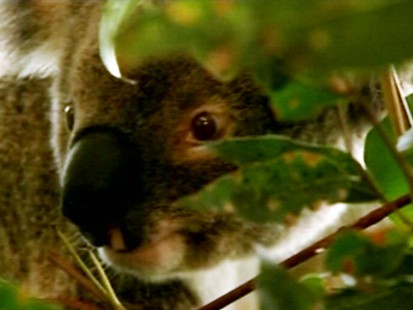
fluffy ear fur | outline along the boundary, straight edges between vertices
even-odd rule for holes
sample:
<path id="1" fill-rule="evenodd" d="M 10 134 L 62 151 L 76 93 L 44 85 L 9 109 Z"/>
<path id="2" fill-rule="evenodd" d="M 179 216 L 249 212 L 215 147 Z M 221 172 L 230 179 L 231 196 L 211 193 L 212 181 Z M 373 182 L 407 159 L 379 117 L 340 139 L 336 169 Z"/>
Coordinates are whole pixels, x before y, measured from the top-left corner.
<path id="1" fill-rule="evenodd" d="M 185 309 L 207 302 L 255 275 L 259 266 L 254 253 L 257 245 L 269 250 L 277 244 L 280 228 L 248 222 L 230 213 L 197 212 L 180 208 L 175 202 L 181 197 L 195 192 L 222 175 L 234 171 L 237 167 L 218 157 L 205 146 L 207 142 L 238 136 L 262 135 L 269 133 L 283 133 L 310 141 L 337 141 L 337 112 L 333 109 L 324 112 L 314 121 L 298 124 L 280 124 L 269 106 L 267 96 L 246 72 L 227 84 L 217 80 L 197 62 L 186 56 L 177 56 L 149 61 L 128 71 L 128 77 L 137 83 L 130 83 L 113 78 L 103 66 L 98 56 L 97 32 L 103 1 L 4 1 L 0 2 L 2 61 L 7 64 L 1 73 L 3 80 L 26 81 L 23 77 L 45 77 L 39 85 L 43 106 L 50 107 L 52 146 L 60 181 L 61 207 L 65 216 L 75 223 L 86 238 L 97 247 L 103 260 L 114 269 L 117 289 L 128 302 L 141 305 L 145 309 Z M 55 177 L 51 167 L 38 166 L 31 179 Z M 19 97 L 8 101 L 6 88 L 2 88 L 0 95 L 17 110 L 22 109 Z M 18 151 L 11 153 L 0 153 L 0 160 L 9 164 Z M 39 151 L 50 153 L 49 146 L 43 142 L 49 137 L 42 128 L 44 136 Z M 43 215 L 46 223 L 55 217 L 55 212 L 48 210 Z M 20 112 L 28 121 L 38 122 L 24 109 Z M 10 185 L 17 180 L 11 173 L 7 180 Z M 31 198 L 25 202 L 34 207 L 37 198 Z M 54 193 L 54 184 L 42 184 Z M 9 134 L 2 126 L 1 138 Z M 279 258 L 284 254 L 272 251 Z M 31 150 L 23 146 L 26 155 Z M 15 127 L 15 131 L 22 132 L 22 128 Z M 35 89 L 26 92 L 38 93 Z M 55 237 L 48 237 L 56 243 Z"/>

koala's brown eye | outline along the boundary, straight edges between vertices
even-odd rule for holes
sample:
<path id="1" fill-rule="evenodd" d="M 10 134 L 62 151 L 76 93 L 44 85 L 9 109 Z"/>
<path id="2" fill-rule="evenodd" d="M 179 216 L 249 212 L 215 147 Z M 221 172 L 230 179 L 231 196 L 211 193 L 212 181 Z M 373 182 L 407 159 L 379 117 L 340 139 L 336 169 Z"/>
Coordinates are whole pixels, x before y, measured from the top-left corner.
<path id="1" fill-rule="evenodd" d="M 200 141 L 212 140 L 216 138 L 218 131 L 218 125 L 216 121 L 212 115 L 208 113 L 204 112 L 194 117 L 192 121 L 191 126 L 192 133 L 194 138 Z"/>
<path id="2" fill-rule="evenodd" d="M 72 106 L 66 106 L 64 109 L 65 117 L 66 121 L 66 125 L 69 131 L 71 131 L 73 129 L 74 125 L 74 111 Z"/>

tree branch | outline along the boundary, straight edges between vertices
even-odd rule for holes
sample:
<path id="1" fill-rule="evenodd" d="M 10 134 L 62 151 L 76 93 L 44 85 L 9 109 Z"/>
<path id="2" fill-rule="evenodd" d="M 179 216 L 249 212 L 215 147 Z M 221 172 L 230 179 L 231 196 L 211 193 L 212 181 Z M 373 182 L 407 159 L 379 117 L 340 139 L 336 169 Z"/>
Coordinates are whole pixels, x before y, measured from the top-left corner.
<path id="1" fill-rule="evenodd" d="M 322 252 L 322 250 L 330 246 L 341 232 L 351 230 L 361 230 L 369 227 L 379 222 L 395 211 L 411 203 L 411 197 L 407 194 L 380 207 L 367 214 L 351 225 L 342 227 L 332 234 L 322 239 L 292 256 L 280 263 L 280 265 L 286 268 L 291 268 L 300 264 Z M 232 303 L 253 291 L 255 288 L 256 279 L 255 278 L 248 281 L 229 292 L 206 305 L 202 306 L 199 310 L 218 310 Z"/>

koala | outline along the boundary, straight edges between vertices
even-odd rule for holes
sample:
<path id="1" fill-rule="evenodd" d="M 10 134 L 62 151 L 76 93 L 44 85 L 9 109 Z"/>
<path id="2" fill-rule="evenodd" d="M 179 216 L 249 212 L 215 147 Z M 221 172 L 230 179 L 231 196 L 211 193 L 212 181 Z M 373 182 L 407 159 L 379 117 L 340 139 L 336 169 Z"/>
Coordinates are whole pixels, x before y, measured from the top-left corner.
<path id="1" fill-rule="evenodd" d="M 3 0 L 0 4 L 0 11 L 3 21 L 0 25 L 2 56 L 5 65 L 1 74 L 3 80 L 12 77 L 16 80 L 43 78 L 42 91 L 47 90 L 51 94 L 44 99 L 50 109 L 51 143 L 59 185 L 61 213 L 75 225 L 88 243 L 96 247 L 103 261 L 114 270 L 115 286 L 121 296 L 131 308 L 158 309 L 189 309 L 208 302 L 257 274 L 259 266 L 256 251 L 257 246 L 270 249 L 277 245 L 281 229 L 271 224 L 260 224 L 247 221 L 233 214 L 184 209 L 176 203 L 182 197 L 195 193 L 222 175 L 235 171 L 238 167 L 214 154 L 206 144 L 228 138 L 280 133 L 314 142 L 331 142 L 340 138 L 340 129 L 333 130 L 339 118 L 336 109 L 327 111 L 314 121 L 300 124 L 283 124 L 278 121 L 269 105 L 269 99 L 250 74 L 242 73 L 229 82 L 219 81 L 192 57 L 182 54 L 148 60 L 126 72 L 128 81 L 115 78 L 107 72 L 99 56 L 98 43 L 98 27 L 104 1 L 95 0 L 83 1 L 23 1 Z M 254 299 L 248 299 L 238 305 L 239 309 L 253 309 Z M 364 120 L 355 121 L 355 128 L 363 127 Z M 370 103 L 371 92 L 361 92 Z M 361 109 L 349 111 L 361 115 Z"/>

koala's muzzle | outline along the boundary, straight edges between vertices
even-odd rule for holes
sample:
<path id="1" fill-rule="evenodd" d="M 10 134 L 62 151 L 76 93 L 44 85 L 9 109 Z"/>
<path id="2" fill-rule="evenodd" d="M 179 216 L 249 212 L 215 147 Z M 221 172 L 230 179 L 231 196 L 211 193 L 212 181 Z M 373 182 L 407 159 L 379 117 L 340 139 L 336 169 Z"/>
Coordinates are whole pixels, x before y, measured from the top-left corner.
<path id="1" fill-rule="evenodd" d="M 137 151 L 120 132 L 108 130 L 97 130 L 85 133 L 75 142 L 68 154 L 63 174 L 61 205 L 63 214 L 79 227 L 82 232 L 90 242 L 97 246 L 101 246 L 108 243 L 108 230 L 119 222 L 139 194 L 139 185 L 138 178 L 139 172 Z"/>

